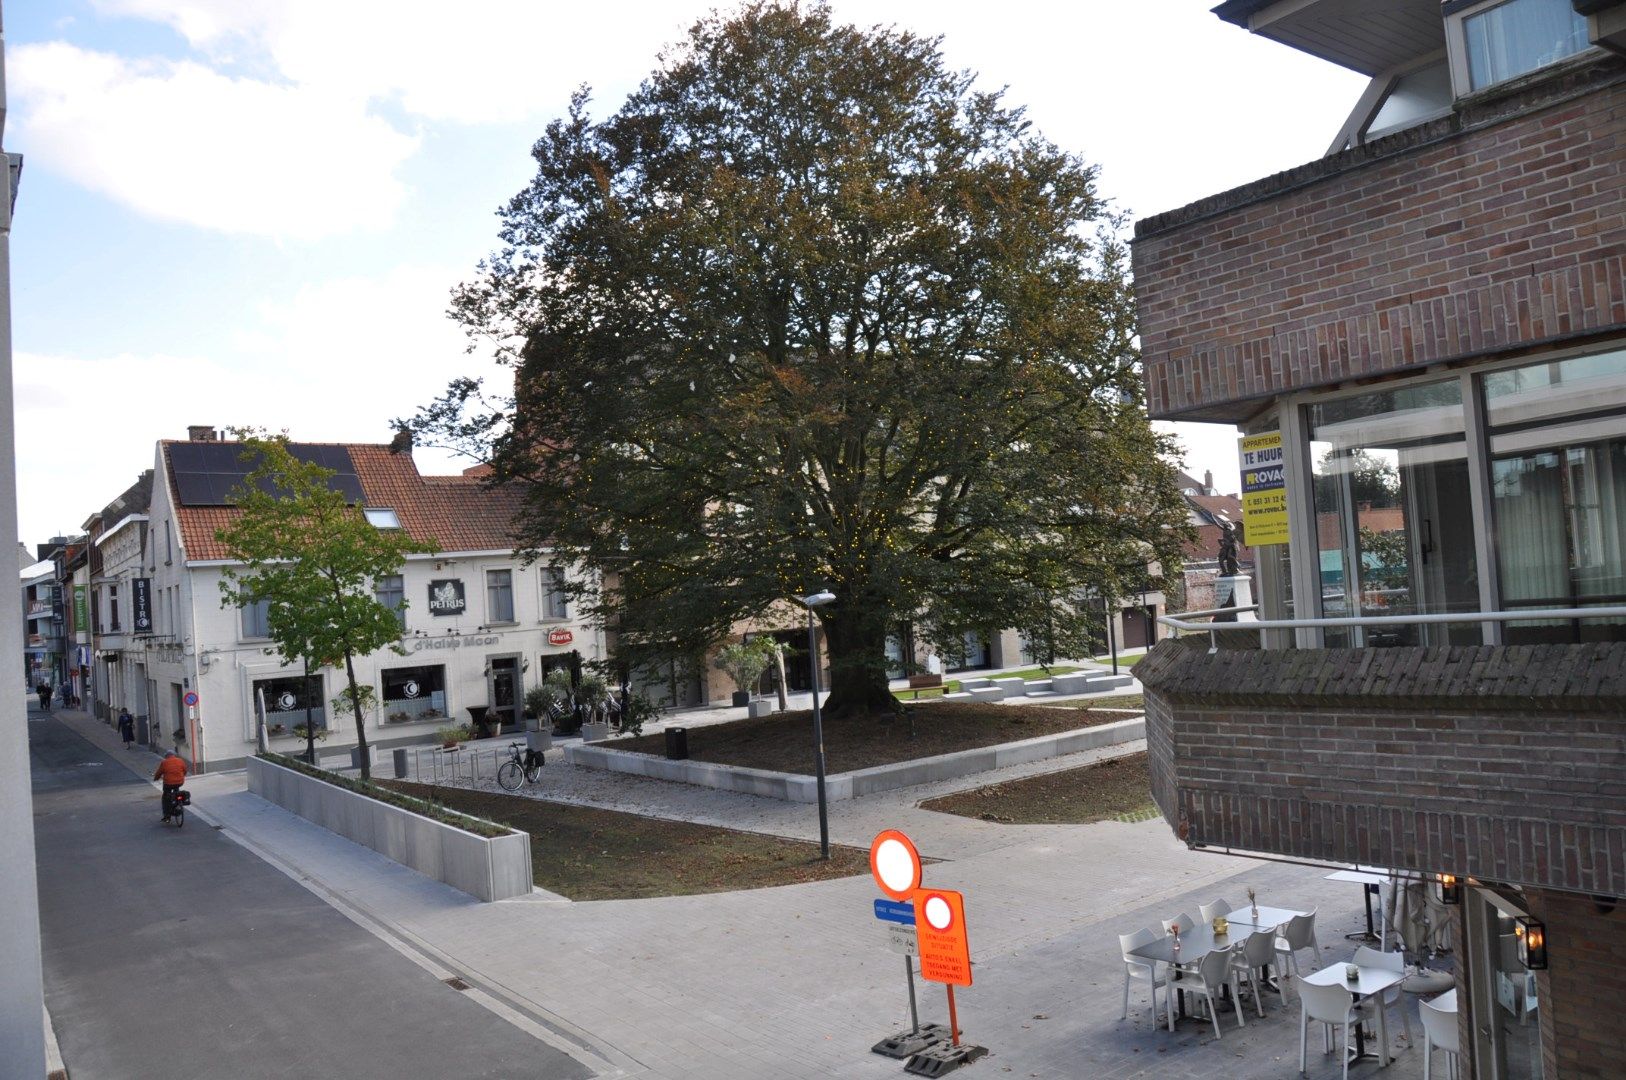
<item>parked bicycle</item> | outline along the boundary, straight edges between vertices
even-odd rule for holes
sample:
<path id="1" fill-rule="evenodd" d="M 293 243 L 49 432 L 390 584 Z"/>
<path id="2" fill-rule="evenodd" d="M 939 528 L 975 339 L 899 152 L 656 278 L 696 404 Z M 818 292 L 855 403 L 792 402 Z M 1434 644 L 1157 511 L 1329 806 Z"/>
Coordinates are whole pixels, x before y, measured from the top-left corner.
<path id="1" fill-rule="evenodd" d="M 510 759 L 502 764 L 498 770 L 497 778 L 501 787 L 509 791 L 518 790 L 523 783 L 535 783 L 539 781 L 545 758 L 542 751 L 526 748 L 521 742 L 509 743 Z"/>

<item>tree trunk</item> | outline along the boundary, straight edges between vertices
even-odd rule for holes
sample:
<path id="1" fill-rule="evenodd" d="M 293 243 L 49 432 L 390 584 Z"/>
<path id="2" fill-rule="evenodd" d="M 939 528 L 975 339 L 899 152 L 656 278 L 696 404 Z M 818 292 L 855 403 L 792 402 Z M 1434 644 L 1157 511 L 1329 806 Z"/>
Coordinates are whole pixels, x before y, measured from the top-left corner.
<path id="1" fill-rule="evenodd" d="M 370 782 L 370 764 L 365 731 L 365 723 L 354 671 L 351 651 L 345 650 L 345 664 L 350 694 L 350 698 L 354 711 L 359 755 L 360 775 L 363 782 Z"/>
<path id="2" fill-rule="evenodd" d="M 788 703 L 786 673 L 784 661 L 784 645 L 776 643 L 773 653 L 776 677 L 776 688 L 780 712 L 788 712 Z"/>
<path id="3" fill-rule="evenodd" d="M 890 691 L 886 671 L 885 647 L 889 620 L 885 612 L 860 606 L 856 612 L 837 611 L 822 619 L 831 668 L 830 693 L 824 707 L 827 715 L 836 716 L 870 714 L 891 716 L 901 712 L 901 707 Z"/>

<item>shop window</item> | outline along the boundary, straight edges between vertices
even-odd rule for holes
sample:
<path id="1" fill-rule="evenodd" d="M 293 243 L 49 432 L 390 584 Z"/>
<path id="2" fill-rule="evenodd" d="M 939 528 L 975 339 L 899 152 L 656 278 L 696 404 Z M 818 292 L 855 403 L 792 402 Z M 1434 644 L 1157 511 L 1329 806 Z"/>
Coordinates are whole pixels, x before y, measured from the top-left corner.
<path id="1" fill-rule="evenodd" d="M 383 714 L 385 722 L 401 723 L 446 717 L 445 670 L 443 665 L 388 669 L 381 671 Z"/>
<path id="2" fill-rule="evenodd" d="M 514 613 L 512 579 L 512 570 L 487 570 L 486 575 L 488 598 L 487 621 L 491 623 L 505 623 L 514 621 Z"/>
<path id="3" fill-rule="evenodd" d="M 1479 592 L 1461 385 L 1456 379 L 1342 398 L 1308 407 L 1322 617 L 1385 616 L 1479 611 Z M 1326 630 L 1327 646 L 1479 643 L 1479 626 L 1467 620 L 1462 624 L 1398 624 Z"/>
<path id="4" fill-rule="evenodd" d="M 312 722 L 317 728 L 326 729 L 327 723 L 322 676 L 314 675 L 307 680 L 301 676 L 282 677 L 254 680 L 252 687 L 256 707 L 263 700 L 267 728 L 274 730 L 279 727 L 290 733 L 294 727 L 305 724 L 307 707 Z"/>

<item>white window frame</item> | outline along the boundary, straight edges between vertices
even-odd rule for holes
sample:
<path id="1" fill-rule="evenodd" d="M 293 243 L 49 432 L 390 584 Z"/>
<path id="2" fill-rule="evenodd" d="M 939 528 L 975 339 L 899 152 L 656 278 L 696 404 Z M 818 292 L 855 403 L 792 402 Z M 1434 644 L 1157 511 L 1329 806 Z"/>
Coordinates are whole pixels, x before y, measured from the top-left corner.
<path id="1" fill-rule="evenodd" d="M 268 626 L 269 606 L 269 600 L 262 600 L 255 603 L 248 604 L 239 608 L 239 639 L 244 642 L 269 640 Z M 263 621 L 267 632 L 263 634 L 252 633 L 249 626 L 249 612 L 264 606 L 266 613 Z"/>
<path id="2" fill-rule="evenodd" d="M 541 597 L 541 621 L 546 623 L 565 622 L 569 620 L 569 599 L 563 589 L 566 575 L 563 567 L 553 565 L 543 566 L 539 576 Z M 557 615 L 552 600 L 555 595 L 558 597 Z"/>
<path id="3" fill-rule="evenodd" d="M 392 608 L 396 613 L 398 621 L 403 631 L 406 627 L 406 585 L 404 572 L 391 575 L 382 575 L 373 582 L 374 599 L 383 605 L 385 601 L 379 596 L 379 581 L 387 578 L 392 579 L 398 583 L 399 587 L 398 591 L 400 603 Z"/>
<path id="4" fill-rule="evenodd" d="M 485 591 L 486 625 L 509 625 L 517 622 L 517 599 L 515 587 L 515 571 L 511 566 L 483 568 Z M 492 574 L 508 573 L 508 601 L 509 611 L 505 617 L 501 617 L 493 610 L 492 595 Z"/>

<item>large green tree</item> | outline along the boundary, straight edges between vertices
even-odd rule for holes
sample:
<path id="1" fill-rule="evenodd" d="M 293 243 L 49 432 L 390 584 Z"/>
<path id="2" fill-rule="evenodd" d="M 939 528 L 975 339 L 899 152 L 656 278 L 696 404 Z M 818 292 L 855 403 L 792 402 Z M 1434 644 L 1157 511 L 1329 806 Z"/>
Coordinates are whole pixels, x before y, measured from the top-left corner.
<path id="1" fill-rule="evenodd" d="M 253 469 L 232 496 L 239 515 L 215 533 L 236 564 L 225 567 L 220 585 L 224 605 L 240 607 L 266 602 L 268 638 L 284 664 L 307 663 L 311 669 L 343 664 L 348 689 L 339 697 L 353 707 L 363 780 L 370 778 L 363 702 L 369 697 L 367 687 L 358 687 L 354 659 L 396 644 L 402 632 L 397 611 L 377 600 L 372 586 L 377 577 L 399 573 L 407 554 L 434 552 L 434 544 L 416 541 L 401 530 L 374 527 L 343 493 L 329 486 L 333 471 L 297 457 L 285 436 L 240 431 L 244 459 Z"/>
<path id="2" fill-rule="evenodd" d="M 607 573 L 612 587 L 586 601 L 618 631 L 618 650 L 627 661 L 687 650 L 826 587 L 838 599 L 818 611 L 832 660 L 831 710 L 893 709 L 885 678 L 884 638 L 903 619 L 950 654 L 968 629 L 1017 626 L 1062 656 L 1084 644 L 1090 605 L 1073 601 L 1085 585 L 1119 596 L 1154 560 L 1174 568 L 1185 517 L 1165 441 L 1151 432 L 1143 408 L 1126 263 L 1088 165 L 1037 135 L 1021 112 L 944 65 L 937 41 L 896 29 L 840 26 L 823 4 L 756 3 L 699 21 L 614 115 L 595 121 L 585 89 L 533 147 L 537 176 L 502 212 L 502 247 L 454 297 L 453 312 L 475 336 L 492 339 L 516 375 L 512 399 L 463 379 L 408 424 L 423 438 L 461 446 L 528 488 L 522 536 Z"/>

